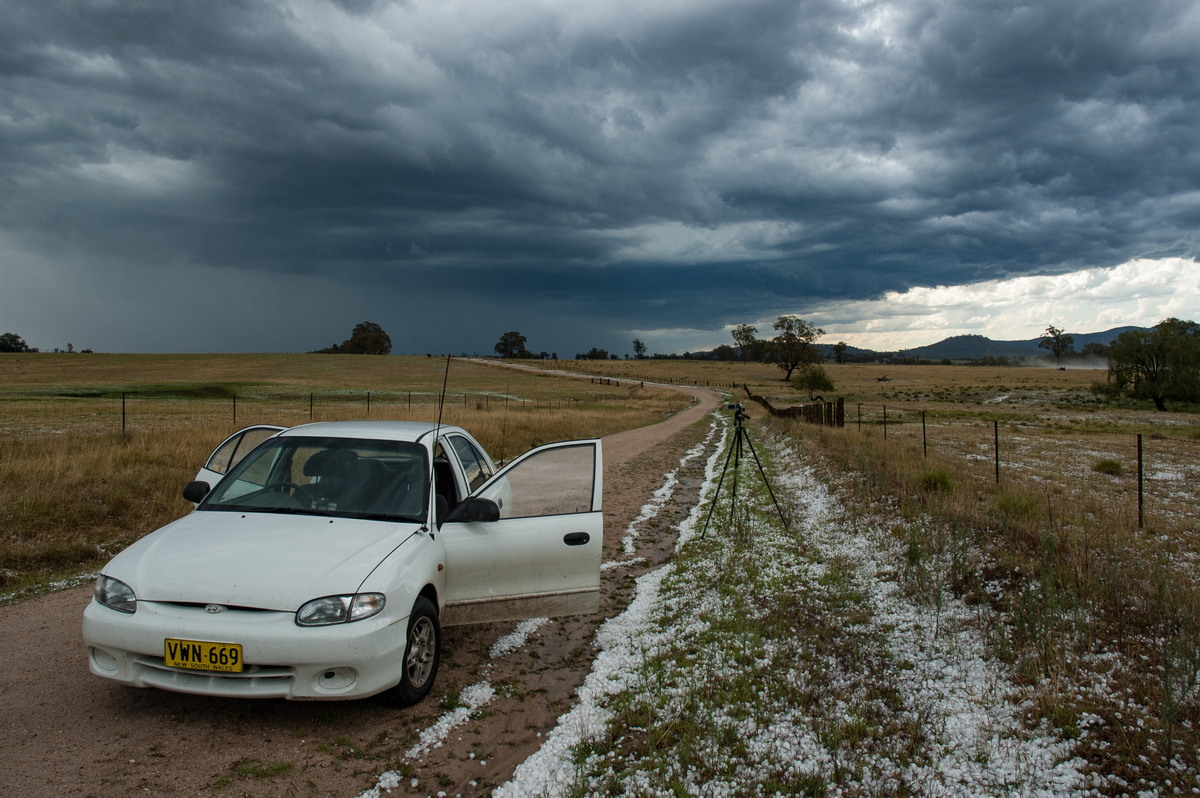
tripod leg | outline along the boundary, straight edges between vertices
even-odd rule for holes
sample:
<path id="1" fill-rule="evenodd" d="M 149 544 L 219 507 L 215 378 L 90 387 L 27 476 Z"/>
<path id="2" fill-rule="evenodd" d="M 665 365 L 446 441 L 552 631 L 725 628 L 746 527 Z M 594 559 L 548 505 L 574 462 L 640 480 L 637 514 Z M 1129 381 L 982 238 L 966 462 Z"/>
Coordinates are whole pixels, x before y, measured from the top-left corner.
<path id="1" fill-rule="evenodd" d="M 729 522 L 730 529 L 733 527 L 735 514 L 737 495 L 737 486 L 740 467 L 740 462 L 742 458 L 742 437 L 745 431 L 741 426 L 738 425 L 733 449 L 734 453 L 734 459 L 731 504 Z"/>
<path id="2" fill-rule="evenodd" d="M 724 479 L 729 466 L 729 462 L 734 453 L 732 445 L 727 454 L 717 486 L 712 498 L 710 506 L 701 534 L 701 540 L 705 537 L 711 518 L 716 506 Z M 736 465 L 735 467 L 735 482 L 736 480 Z"/>
<path id="3" fill-rule="evenodd" d="M 790 529 L 789 523 L 782 510 L 777 500 L 760 460 L 747 432 L 746 439 L 756 463 L 760 474 L 783 524 L 785 529 Z"/>

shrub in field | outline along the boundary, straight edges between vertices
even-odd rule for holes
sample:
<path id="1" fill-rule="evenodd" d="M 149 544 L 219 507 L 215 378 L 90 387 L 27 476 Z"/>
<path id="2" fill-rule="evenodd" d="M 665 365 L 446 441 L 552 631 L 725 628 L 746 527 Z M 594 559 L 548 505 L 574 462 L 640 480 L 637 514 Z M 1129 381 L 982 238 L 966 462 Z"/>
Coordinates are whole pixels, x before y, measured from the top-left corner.
<path id="1" fill-rule="evenodd" d="M 1027 519 L 1033 516 L 1038 508 L 1038 501 L 1027 494 L 1011 490 L 1005 490 L 997 494 L 994 504 L 999 513 L 1007 519 Z"/>
<path id="2" fill-rule="evenodd" d="M 1092 465 L 1092 470 L 1097 473 L 1115 476 L 1119 476 L 1123 474 L 1124 468 L 1121 462 L 1110 458 L 1106 458 L 1095 461 Z"/>
<path id="3" fill-rule="evenodd" d="M 948 469 L 941 467 L 935 467 L 922 470 L 918 478 L 918 485 L 925 493 L 946 492 L 952 492 L 955 484 L 951 473 Z"/>

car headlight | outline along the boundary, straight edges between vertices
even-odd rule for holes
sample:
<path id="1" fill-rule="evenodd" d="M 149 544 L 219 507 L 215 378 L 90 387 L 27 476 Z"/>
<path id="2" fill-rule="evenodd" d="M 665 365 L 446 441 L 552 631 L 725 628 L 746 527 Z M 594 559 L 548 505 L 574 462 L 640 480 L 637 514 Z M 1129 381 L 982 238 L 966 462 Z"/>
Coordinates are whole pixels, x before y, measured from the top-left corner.
<path id="1" fill-rule="evenodd" d="M 137 600 L 133 590 L 128 585 L 121 581 L 101 574 L 97 579 L 94 590 L 94 597 L 102 605 L 118 611 L 131 614 L 137 611 Z"/>
<path id="2" fill-rule="evenodd" d="M 379 613 L 385 606 L 385 596 L 380 593 L 359 594 L 323 597 L 305 603 L 296 613 L 296 624 L 302 626 L 319 626 L 351 622 L 366 619 Z"/>

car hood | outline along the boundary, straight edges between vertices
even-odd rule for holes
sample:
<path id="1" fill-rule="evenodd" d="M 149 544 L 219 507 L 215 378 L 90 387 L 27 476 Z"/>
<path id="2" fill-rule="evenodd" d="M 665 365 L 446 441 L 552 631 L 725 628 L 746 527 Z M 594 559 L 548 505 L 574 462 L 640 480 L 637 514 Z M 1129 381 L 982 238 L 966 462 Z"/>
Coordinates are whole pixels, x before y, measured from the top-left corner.
<path id="1" fill-rule="evenodd" d="M 419 530 L 419 524 L 346 519 L 317 516 L 241 512 L 197 511 L 152 533 L 124 550 L 103 569 L 104 573 L 129 584 L 139 600 L 221 604 L 292 612 L 314 597 L 354 593 L 378 564 Z"/>

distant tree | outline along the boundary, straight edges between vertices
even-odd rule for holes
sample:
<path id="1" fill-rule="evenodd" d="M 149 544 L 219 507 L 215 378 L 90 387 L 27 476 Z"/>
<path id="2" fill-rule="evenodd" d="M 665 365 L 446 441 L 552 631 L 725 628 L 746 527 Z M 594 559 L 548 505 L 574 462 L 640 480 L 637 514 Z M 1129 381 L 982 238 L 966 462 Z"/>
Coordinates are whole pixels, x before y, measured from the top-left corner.
<path id="1" fill-rule="evenodd" d="M 1151 399 L 1158 411 L 1165 411 L 1167 400 L 1188 401 L 1200 401 L 1200 326 L 1195 322 L 1169 318 L 1149 330 L 1133 330 L 1120 334 L 1110 347 L 1108 377 L 1111 384 L 1121 391 L 1133 397 Z"/>
<path id="2" fill-rule="evenodd" d="M 526 337 L 517 331 L 510 331 L 501 335 L 494 349 L 497 355 L 502 358 L 526 358 L 531 357 L 531 353 L 526 349 Z"/>
<path id="3" fill-rule="evenodd" d="M 756 338 L 758 328 L 749 324 L 738 324 L 731 332 L 736 346 L 741 350 L 741 357 L 742 361 L 761 360 L 764 354 L 765 343 Z"/>
<path id="4" fill-rule="evenodd" d="M 24 339 L 20 336 L 14 333 L 9 332 L 0 335 L 0 353 L 23 353 L 31 351 Z"/>
<path id="5" fill-rule="evenodd" d="M 576 359 L 593 360 L 605 360 L 609 359 L 609 354 L 606 350 L 594 347 L 585 353 L 576 355 Z"/>
<path id="6" fill-rule="evenodd" d="M 1063 358 L 1073 352 L 1074 337 L 1064 333 L 1062 329 L 1050 325 L 1046 328 L 1044 336 L 1039 343 L 1039 347 L 1049 350 L 1054 356 L 1056 363 L 1060 365 Z"/>
<path id="7" fill-rule="evenodd" d="M 1109 346 L 1099 342 L 1091 342 L 1084 345 L 1079 353 L 1085 357 L 1107 360 L 1110 350 Z"/>
<path id="8" fill-rule="evenodd" d="M 783 381 L 788 381 L 799 366 L 810 363 L 818 363 L 821 359 L 820 351 L 814 345 L 815 340 L 824 334 L 824 330 L 794 315 L 779 316 L 773 327 L 778 334 L 772 339 L 772 355 L 777 365 L 784 373 Z"/>
<path id="9" fill-rule="evenodd" d="M 795 377 L 790 381 L 797 389 L 807 391 L 811 400 L 815 400 L 817 392 L 826 392 L 834 390 L 834 385 L 823 367 L 816 363 L 807 363 L 798 367 Z"/>
<path id="10" fill-rule="evenodd" d="M 342 346 L 342 352 L 352 354 L 388 355 L 391 351 L 392 345 L 390 337 L 379 324 L 372 322 L 363 322 L 358 324 L 353 328 L 351 337 Z"/>
<path id="11" fill-rule="evenodd" d="M 361 322 L 354 327 L 350 338 L 343 342 L 315 352 L 329 354 L 359 354 L 386 355 L 391 352 L 392 345 L 390 337 L 376 322 Z"/>
<path id="12" fill-rule="evenodd" d="M 838 341 L 832 348 L 835 355 L 835 359 L 838 364 L 844 363 L 845 350 L 849 347 L 844 341 Z"/>
<path id="13" fill-rule="evenodd" d="M 632 343 L 634 351 L 634 355 L 636 359 L 646 359 L 647 346 L 639 339 L 634 339 Z"/>
<path id="14" fill-rule="evenodd" d="M 721 361 L 730 361 L 734 359 L 735 355 L 735 351 L 732 346 L 726 344 L 722 344 L 714 348 L 713 353 L 714 359 Z"/>

